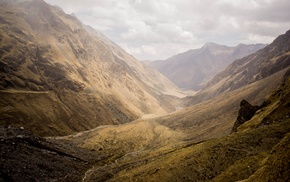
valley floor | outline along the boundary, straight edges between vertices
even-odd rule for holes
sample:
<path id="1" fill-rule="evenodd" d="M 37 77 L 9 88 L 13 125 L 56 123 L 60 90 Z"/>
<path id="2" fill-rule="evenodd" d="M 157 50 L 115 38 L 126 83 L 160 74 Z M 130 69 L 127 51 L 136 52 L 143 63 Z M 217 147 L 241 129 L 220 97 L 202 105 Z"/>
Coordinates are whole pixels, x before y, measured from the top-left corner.
<path id="1" fill-rule="evenodd" d="M 117 126 L 114 130 L 109 127 L 101 128 L 88 133 L 84 133 L 56 139 L 58 142 L 67 140 L 77 145 L 90 150 L 103 157 L 89 168 L 84 174 L 82 181 L 184 181 L 235 181 L 245 179 L 249 179 L 246 181 L 262 181 L 274 178 L 276 174 L 272 174 L 268 170 L 274 167 L 280 168 L 281 181 L 288 179 L 289 163 L 290 135 L 290 119 L 285 120 L 285 121 L 268 126 L 236 134 L 232 134 L 226 137 L 218 138 L 196 143 L 189 141 L 182 141 L 182 134 L 176 134 L 174 138 L 165 142 L 164 138 L 171 136 L 165 132 L 161 132 L 156 124 L 145 121 L 138 121 L 131 125 L 123 126 Z M 139 133 L 137 128 L 142 125 L 147 127 L 146 132 Z M 266 170 L 269 175 L 265 176 L 261 176 L 261 171 Z M 101 137 L 104 133 L 108 133 L 104 140 Z M 140 135 L 148 135 L 146 141 L 146 137 L 140 139 Z M 83 139 L 88 137 L 88 141 Z M 272 161 L 277 162 L 272 165 Z"/>

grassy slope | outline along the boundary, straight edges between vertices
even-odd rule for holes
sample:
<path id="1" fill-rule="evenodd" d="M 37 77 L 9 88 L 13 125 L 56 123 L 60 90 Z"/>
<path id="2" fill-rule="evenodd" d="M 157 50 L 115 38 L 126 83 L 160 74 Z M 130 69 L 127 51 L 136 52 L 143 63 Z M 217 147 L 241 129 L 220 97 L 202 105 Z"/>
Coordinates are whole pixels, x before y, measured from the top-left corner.
<path id="1" fill-rule="evenodd" d="M 213 139 L 197 144 L 191 144 L 185 147 L 178 148 L 166 153 L 134 163 L 128 160 L 128 164 L 116 165 L 112 166 L 111 170 L 110 181 L 126 181 L 130 180 L 145 181 L 236 181 L 240 180 L 251 181 L 289 181 L 290 163 L 290 146 L 289 142 L 290 136 L 290 112 L 289 107 L 290 81 L 289 76 L 282 86 L 274 90 L 267 101 L 268 105 L 258 112 L 254 118 L 241 126 L 239 132 L 222 138 Z M 252 122 L 257 123 L 256 118 L 263 118 L 259 124 L 248 128 L 248 124 Z M 99 172 L 95 172 L 91 177 L 97 179 L 101 176 Z M 263 122 L 274 116 L 277 122 Z M 275 103 L 279 102 L 276 108 L 280 108 L 273 111 L 272 107 Z"/>
<path id="2" fill-rule="evenodd" d="M 229 134 L 238 114 L 239 104 L 242 99 L 246 99 L 251 103 L 255 105 L 260 104 L 264 101 L 274 87 L 275 88 L 279 82 L 280 83 L 282 78 L 286 71 L 287 70 L 283 70 L 267 78 L 254 83 L 234 91 L 222 94 L 215 98 L 210 100 L 170 114 L 164 116 L 159 118 L 155 119 L 157 122 L 170 128 L 179 131 L 185 131 L 188 135 L 188 139 L 196 141 L 201 141 L 205 139 L 223 136 Z"/>
<path id="3" fill-rule="evenodd" d="M 218 139 L 214 139 L 195 145 L 191 145 L 187 147 L 179 149 L 173 152 L 159 156 L 153 159 L 149 159 L 143 163 L 136 164 L 130 169 L 125 169 L 117 174 L 111 181 L 125 181 L 132 179 L 139 181 L 186 181 L 190 180 L 195 181 L 207 181 L 212 179 L 214 181 L 235 181 L 245 179 L 254 174 L 257 170 L 265 168 L 267 164 L 274 169 L 269 160 L 271 158 L 285 157 L 276 161 L 278 162 L 290 158 L 286 154 L 282 155 L 274 152 L 277 147 L 279 151 L 279 146 L 284 145 L 288 137 L 287 134 L 290 130 L 289 124 L 289 120 L 279 124 L 273 125 L 266 128 L 261 128 L 243 133 L 231 135 L 231 136 Z M 279 171 L 285 175 L 285 171 Z"/>

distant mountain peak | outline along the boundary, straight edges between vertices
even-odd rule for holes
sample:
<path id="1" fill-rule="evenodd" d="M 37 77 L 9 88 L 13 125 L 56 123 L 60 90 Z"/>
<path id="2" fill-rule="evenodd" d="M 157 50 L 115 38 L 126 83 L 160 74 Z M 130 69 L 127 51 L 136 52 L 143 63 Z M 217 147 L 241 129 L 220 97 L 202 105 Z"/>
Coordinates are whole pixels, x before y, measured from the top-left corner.
<path id="1" fill-rule="evenodd" d="M 213 76 L 235 60 L 251 54 L 264 47 L 264 46 L 249 45 L 245 45 L 241 44 L 239 46 L 233 47 L 222 45 L 212 42 L 208 42 L 199 49 L 190 50 L 171 57 L 164 61 L 155 61 L 147 63 L 148 64 L 163 74 L 178 86 L 181 88 L 198 90 Z"/>
<path id="2" fill-rule="evenodd" d="M 200 48 L 203 49 L 207 49 L 212 50 L 224 48 L 228 48 L 228 46 L 223 45 L 212 42 L 208 42 L 204 44 L 205 45 Z"/>
<path id="3" fill-rule="evenodd" d="M 283 70 L 290 66 L 290 58 L 289 54 L 290 48 L 290 31 L 288 31 L 284 34 L 279 36 L 270 44 L 266 46 L 263 44 L 253 44 L 246 48 L 243 46 L 237 47 L 233 55 L 234 56 L 246 53 L 260 47 L 259 51 L 243 58 L 236 60 L 225 69 L 210 80 L 206 85 L 201 91 L 197 97 L 206 96 L 202 99 L 204 100 L 212 98 L 222 93 L 232 91 L 245 86 L 266 78 Z M 261 48 L 261 47 L 265 46 L 262 50 Z M 215 94 L 208 94 L 209 92 Z"/>
<path id="4" fill-rule="evenodd" d="M 205 43 L 206 44 L 202 47 L 211 47 L 216 46 L 220 46 L 222 45 L 212 42 L 209 42 Z"/>

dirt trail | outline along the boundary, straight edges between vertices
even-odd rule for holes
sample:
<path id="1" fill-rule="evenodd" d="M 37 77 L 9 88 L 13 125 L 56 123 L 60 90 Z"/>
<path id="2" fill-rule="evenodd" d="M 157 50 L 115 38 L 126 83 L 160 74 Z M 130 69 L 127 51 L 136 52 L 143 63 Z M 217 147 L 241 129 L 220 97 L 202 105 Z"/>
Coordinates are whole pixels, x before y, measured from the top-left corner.
<path id="1" fill-rule="evenodd" d="M 93 167 L 86 171 L 84 177 L 82 178 L 82 182 L 84 182 L 89 181 L 93 172 L 95 172 L 95 166 L 93 166 Z"/>
<path id="2" fill-rule="evenodd" d="M 7 90 L 0 90 L 0 94 L 1 92 L 4 93 L 22 93 L 26 94 L 24 93 L 31 94 L 43 94 L 43 93 L 47 94 L 50 92 L 48 91 L 37 91 L 23 90 L 15 90 L 9 89 Z"/>
<path id="3" fill-rule="evenodd" d="M 139 118 L 128 123 L 117 125 L 102 125 L 92 129 L 88 130 L 87 130 L 69 135 L 56 137 L 48 137 L 46 138 L 53 139 L 69 139 L 76 138 L 80 137 L 85 136 L 91 133 L 100 132 L 107 129 L 110 130 L 114 129 L 115 130 L 119 130 L 117 129 L 122 128 L 128 126 L 132 126 L 137 124 L 137 125 L 143 122 L 149 122 L 151 123 L 150 126 L 153 126 L 152 122 L 154 119 L 155 118 L 159 117 L 162 115 L 150 114 L 145 114 L 139 117 Z M 147 127 L 145 126 L 144 126 L 145 128 Z"/>

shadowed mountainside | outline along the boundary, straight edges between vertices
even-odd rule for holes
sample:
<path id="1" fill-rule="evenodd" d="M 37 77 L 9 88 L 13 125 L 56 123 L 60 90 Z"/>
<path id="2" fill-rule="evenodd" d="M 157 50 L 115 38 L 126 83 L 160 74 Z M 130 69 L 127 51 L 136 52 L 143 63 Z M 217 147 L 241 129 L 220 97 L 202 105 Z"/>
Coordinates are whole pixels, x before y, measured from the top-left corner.
<path id="1" fill-rule="evenodd" d="M 90 129 L 100 125 L 125 123 L 133 120 L 143 115 L 153 113 L 158 114 L 172 111 L 176 108 L 164 99 L 163 95 L 173 95 L 182 96 L 177 87 L 156 71 L 144 65 L 128 54 L 119 47 L 104 37 L 98 36 L 92 30 L 88 32 L 79 20 L 72 16 L 65 14 L 60 8 L 48 5 L 43 0 L 31 0 L 27 1 L 15 0 L 11 1 L 3 0 L 0 4 L 0 19 L 1 23 L 0 32 L 0 39 L 1 45 L 0 50 L 0 95 L 1 99 L 0 123 L 5 125 L 22 126 L 41 135 L 63 135 L 78 131 Z"/>
<path id="2" fill-rule="evenodd" d="M 248 45 L 240 44 L 235 47 L 230 47 L 213 43 L 207 43 L 199 49 L 191 50 L 171 57 L 165 60 L 161 60 L 149 62 L 144 62 L 157 70 L 164 75 L 174 83 L 181 88 L 186 89 L 200 90 L 207 82 L 211 78 L 235 60 L 249 55 L 267 46 L 263 44 Z"/>

